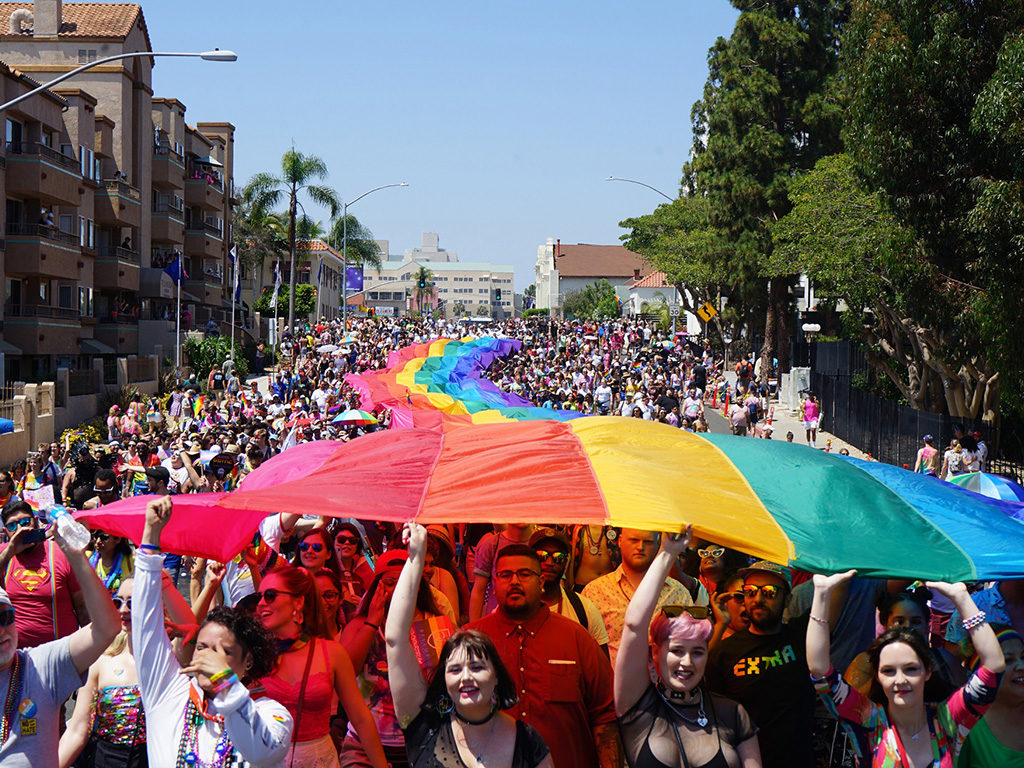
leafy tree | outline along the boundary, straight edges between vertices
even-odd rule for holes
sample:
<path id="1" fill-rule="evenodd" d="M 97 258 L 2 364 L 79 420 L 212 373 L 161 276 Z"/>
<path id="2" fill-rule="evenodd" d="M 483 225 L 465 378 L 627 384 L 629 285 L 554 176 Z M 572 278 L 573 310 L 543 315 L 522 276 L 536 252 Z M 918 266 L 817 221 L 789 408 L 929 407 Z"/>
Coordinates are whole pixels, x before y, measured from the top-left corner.
<path id="1" fill-rule="evenodd" d="M 415 286 L 414 291 L 417 306 L 421 308 L 434 297 L 434 289 L 433 274 L 430 269 L 421 265 L 417 271 L 414 277 Z"/>
<path id="2" fill-rule="evenodd" d="M 222 336 L 198 338 L 194 336 L 190 336 L 181 347 L 192 369 L 200 381 L 205 380 L 214 364 L 221 365 L 231 356 L 231 341 L 229 337 Z M 248 375 L 248 362 L 241 343 L 236 340 L 234 346 L 235 371 L 241 380 L 245 381 Z"/>
<path id="3" fill-rule="evenodd" d="M 455 316 L 462 316 L 466 314 L 466 308 L 462 301 L 458 301 L 454 303 L 452 310 Z"/>
<path id="4" fill-rule="evenodd" d="M 767 370 L 776 356 L 784 370 L 788 364 L 791 273 L 773 274 L 767 269 L 772 246 L 768 224 L 789 212 L 788 183 L 796 171 L 812 168 L 817 159 L 839 150 L 840 111 L 829 95 L 838 60 L 838 37 L 848 13 L 849 0 L 732 0 L 741 11 L 729 40 L 719 38 L 709 52 L 709 74 L 702 99 L 693 106 L 693 160 L 684 167 L 683 189 L 706 199 L 708 224 L 714 236 L 705 255 L 714 275 L 729 273 L 730 293 L 750 324 L 759 316 L 765 317 L 764 345 L 760 354 Z"/>
<path id="5" fill-rule="evenodd" d="M 477 307 L 475 314 L 479 317 L 489 317 L 491 314 L 491 308 L 487 305 L 482 304 Z"/>
<path id="6" fill-rule="evenodd" d="M 348 243 L 346 257 L 347 263 L 357 266 L 369 266 L 378 271 L 382 265 L 382 257 L 387 255 L 381 253 L 380 247 L 374 239 L 372 232 L 353 215 L 347 214 L 347 220 L 341 216 L 333 222 L 329 236 L 330 241 L 336 249 L 341 250 L 346 238 Z"/>
<path id="7" fill-rule="evenodd" d="M 578 290 L 571 291 L 563 298 L 562 305 L 563 312 L 569 317 L 577 319 L 605 319 L 621 316 L 621 311 L 612 286 L 605 278 L 597 282 L 589 284 Z"/>
<path id="8" fill-rule="evenodd" d="M 949 414 L 998 418 L 998 392 L 1001 375 L 1018 382 L 1024 372 L 1018 344 L 1024 330 L 1018 286 L 1021 270 L 1021 110 L 1023 2 L 1019 0 L 980 0 L 968 3 L 949 3 L 938 0 L 865 0 L 857 4 L 844 37 L 842 80 L 848 117 L 844 137 L 855 168 L 870 189 L 881 189 L 899 222 L 913 230 L 937 276 L 932 292 L 907 309 L 915 330 L 907 335 L 923 364 L 937 368 Z"/>
<path id="9" fill-rule="evenodd" d="M 314 286 L 307 284 L 298 284 L 296 288 L 294 310 L 298 316 L 307 316 L 315 311 L 316 305 L 316 290 Z M 274 315 L 275 311 L 269 304 L 273 293 L 273 287 L 268 285 L 254 303 L 254 310 L 263 314 Z M 278 298 L 278 309 L 289 300 L 290 290 L 285 284 L 281 288 Z"/>
<path id="10" fill-rule="evenodd" d="M 295 293 L 296 278 L 295 247 L 300 192 L 304 192 L 314 203 L 329 208 L 333 219 L 341 205 L 337 194 L 332 188 L 312 182 L 328 178 L 326 162 L 314 155 L 306 156 L 292 148 L 282 156 L 282 173 L 279 177 L 268 173 L 258 173 L 248 182 L 252 188 L 253 204 L 267 211 L 286 199 L 288 203 L 288 244 L 290 256 L 289 287 L 289 297 L 299 295 Z M 288 326 L 294 329 L 295 305 L 289 300 Z"/>

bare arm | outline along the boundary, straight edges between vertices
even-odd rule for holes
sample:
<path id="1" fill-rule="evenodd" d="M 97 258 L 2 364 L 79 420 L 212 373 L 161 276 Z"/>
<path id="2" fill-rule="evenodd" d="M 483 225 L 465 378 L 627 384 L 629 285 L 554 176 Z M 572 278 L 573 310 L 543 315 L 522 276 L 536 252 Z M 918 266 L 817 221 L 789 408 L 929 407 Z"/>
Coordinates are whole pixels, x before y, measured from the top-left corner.
<path id="1" fill-rule="evenodd" d="M 483 614 L 485 603 L 486 591 L 490 581 L 490 576 L 476 574 L 470 597 L 469 612 L 470 622 L 480 618 Z"/>
<path id="2" fill-rule="evenodd" d="M 90 670 L 86 683 L 78 691 L 75 707 L 66 729 L 59 742 L 59 768 L 68 768 L 72 765 L 86 745 L 91 731 L 95 699 L 98 689 L 98 669 L 95 664 Z"/>
<path id="3" fill-rule="evenodd" d="M 685 550 L 691 539 L 691 530 L 688 526 L 685 535 L 662 535 L 662 546 L 626 608 L 620 646 L 615 665 L 614 686 L 616 714 L 621 715 L 629 711 L 639 700 L 650 683 L 648 671 L 649 652 L 648 631 L 663 585 L 679 554 Z"/>
<path id="4" fill-rule="evenodd" d="M 595 726 L 593 730 L 598 759 L 598 768 L 622 768 L 624 764 L 624 755 L 617 722 L 613 722 Z"/>
<path id="5" fill-rule="evenodd" d="M 426 695 L 427 688 L 417 659 L 409 639 L 416 605 L 416 598 L 423 571 L 426 546 L 426 529 L 414 522 L 409 522 L 403 535 L 409 542 L 409 557 L 402 570 L 394 591 L 386 622 L 385 639 L 387 646 L 388 667 L 391 691 L 397 719 L 402 727 L 407 727 L 419 711 Z"/>
<path id="6" fill-rule="evenodd" d="M 844 573 L 827 576 L 817 574 L 813 577 L 814 591 L 808 624 L 806 639 L 806 654 L 809 671 L 814 678 L 824 678 L 831 668 L 830 653 L 830 607 L 833 590 L 853 576 L 855 571 L 851 570 Z"/>
<path id="7" fill-rule="evenodd" d="M 762 763 L 758 739 L 757 734 L 737 745 L 737 752 L 741 760 L 741 764 L 742 768 L 762 768 Z"/>
<path id="8" fill-rule="evenodd" d="M 388 768 L 388 766 L 375 722 L 358 687 L 353 666 L 345 650 L 340 644 L 331 643 L 331 659 L 334 672 L 335 689 L 344 710 L 357 733 L 364 750 L 375 768 Z"/>
<path id="9" fill-rule="evenodd" d="M 54 540 L 64 553 L 81 588 L 85 610 L 90 618 L 90 623 L 74 632 L 69 638 L 69 650 L 76 669 L 80 673 L 84 673 L 96 660 L 117 634 L 120 626 L 120 618 L 109 593 L 104 585 L 99 579 L 83 552 L 72 549 L 54 529 Z"/>
<path id="10" fill-rule="evenodd" d="M 998 674 L 1005 670 L 1005 661 L 1000 644 L 990 624 L 983 622 L 969 630 L 970 639 L 982 665 L 991 671 Z M 953 602 L 962 619 L 966 621 L 980 613 L 970 594 L 963 583 L 950 584 L 943 582 L 925 582 L 928 588 L 945 596 Z"/>

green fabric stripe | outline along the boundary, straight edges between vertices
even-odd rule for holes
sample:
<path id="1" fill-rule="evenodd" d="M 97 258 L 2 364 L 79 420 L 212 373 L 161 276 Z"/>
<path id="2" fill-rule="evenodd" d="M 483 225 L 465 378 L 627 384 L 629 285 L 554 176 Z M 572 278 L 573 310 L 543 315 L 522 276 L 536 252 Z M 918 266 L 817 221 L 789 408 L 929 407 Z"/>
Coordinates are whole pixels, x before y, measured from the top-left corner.
<path id="1" fill-rule="evenodd" d="M 742 473 L 794 545 L 793 567 L 818 572 L 837 572 L 855 566 L 861 575 L 921 578 L 970 578 L 975 568 L 965 553 L 942 531 L 916 511 L 913 506 L 871 476 L 841 458 L 796 444 L 706 433 L 701 436 L 719 447 Z"/>

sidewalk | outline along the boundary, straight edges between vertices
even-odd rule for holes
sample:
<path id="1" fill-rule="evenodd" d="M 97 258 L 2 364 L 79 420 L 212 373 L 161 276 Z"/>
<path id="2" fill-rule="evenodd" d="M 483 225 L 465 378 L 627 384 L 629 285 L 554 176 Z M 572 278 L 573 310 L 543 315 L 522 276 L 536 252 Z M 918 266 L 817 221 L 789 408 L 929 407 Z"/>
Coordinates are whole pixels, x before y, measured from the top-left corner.
<path id="1" fill-rule="evenodd" d="M 802 420 L 802 414 L 786 409 L 777 399 L 770 399 L 767 413 L 762 415 L 758 423 L 758 428 L 762 427 L 770 416 L 772 420 L 773 434 L 773 440 L 785 440 L 787 432 L 792 432 L 794 436 L 793 442 L 806 445 L 806 433 Z M 823 429 L 819 428 L 816 438 L 816 445 L 819 450 L 828 450 L 833 453 L 838 453 L 841 449 L 846 448 L 852 457 L 863 459 L 869 458 L 866 453 L 828 432 L 826 423 Z M 736 376 L 734 372 L 727 372 L 726 377 L 730 384 L 730 391 L 734 391 Z"/>

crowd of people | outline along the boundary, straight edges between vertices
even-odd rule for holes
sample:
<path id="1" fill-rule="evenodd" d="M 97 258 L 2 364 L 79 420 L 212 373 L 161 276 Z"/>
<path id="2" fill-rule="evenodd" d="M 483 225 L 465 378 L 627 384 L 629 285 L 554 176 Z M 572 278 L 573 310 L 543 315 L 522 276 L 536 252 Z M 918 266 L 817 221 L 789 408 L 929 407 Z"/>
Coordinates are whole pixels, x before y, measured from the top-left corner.
<path id="1" fill-rule="evenodd" d="M 0 729 L 0 766 L 222 766 L 572 768 L 899 766 L 1024 766 L 1024 579 L 977 585 L 896 582 L 845 574 L 812 576 L 695 538 L 689 529 L 661 533 L 597 525 L 388 523 L 319 517 L 313 509 L 284 509 L 266 517 L 248 545 L 225 563 L 164 552 L 160 542 L 181 494 L 235 490 L 270 457 L 303 442 L 324 439 L 349 441 L 390 424 L 386 409 L 369 425 L 338 418 L 363 404 L 343 376 L 385 368 L 390 351 L 467 330 L 445 322 L 375 319 L 348 327 L 325 321 L 285 336 L 280 363 L 267 380 L 242 381 L 228 361 L 182 383 L 166 399 L 139 396 L 106 416 L 107 441 L 40 445 L 24 466 L 0 475 L 5 546 L 0 551 L 0 689 L 7 692 Z M 711 408 L 743 409 L 748 428 L 762 417 L 767 386 L 750 361 L 742 360 L 731 384 L 711 348 L 644 322 L 570 323 L 513 321 L 473 331 L 521 339 L 520 349 L 491 363 L 484 376 L 543 407 L 660 421 L 680 429 L 705 430 Z M 137 542 L 97 529 L 83 552 L 48 525 L 50 502 L 91 510 L 138 494 L 150 497 Z M 805 423 L 818 412 L 804 405 Z"/>

